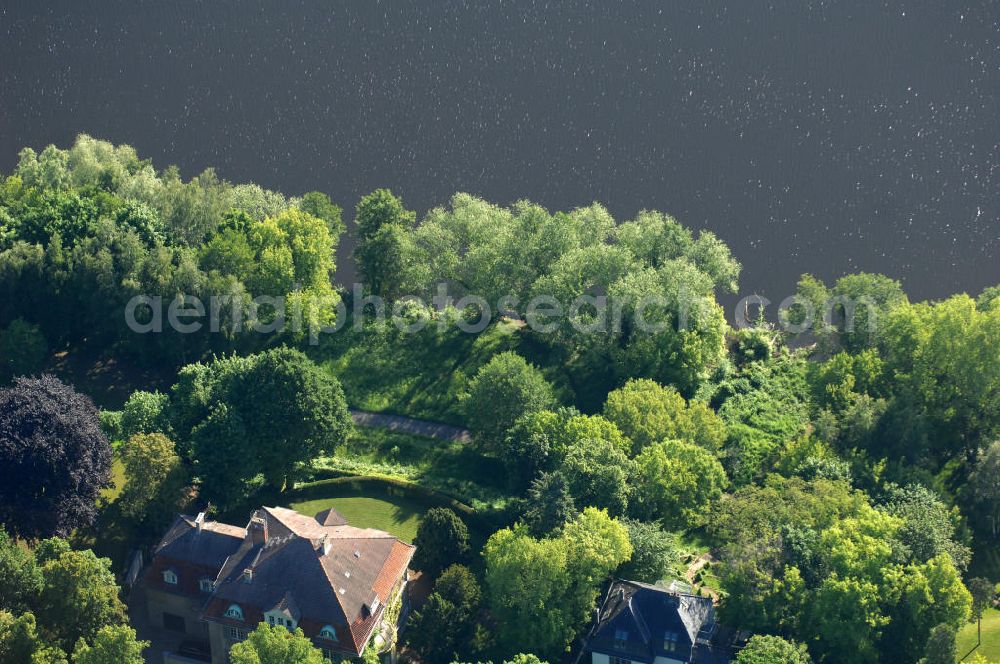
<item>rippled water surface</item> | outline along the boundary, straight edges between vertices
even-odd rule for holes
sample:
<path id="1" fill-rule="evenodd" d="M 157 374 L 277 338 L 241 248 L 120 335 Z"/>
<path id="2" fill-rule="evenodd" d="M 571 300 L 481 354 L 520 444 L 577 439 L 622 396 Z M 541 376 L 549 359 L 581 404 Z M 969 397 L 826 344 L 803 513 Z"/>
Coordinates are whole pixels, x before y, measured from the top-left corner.
<path id="1" fill-rule="evenodd" d="M 855 270 L 881 271 L 902 279 L 913 296 L 934 297 L 1000 282 L 1000 5 L 992 1 L 760 0 L 679 2 L 339 1 L 254 3 L 196 2 L 3 3 L 0 7 L 0 169 L 10 171 L 20 146 L 67 142 L 79 131 L 133 144 L 159 164 L 178 163 L 187 175 L 212 164 L 228 180 L 250 180 L 291 193 L 322 188 L 347 208 L 375 186 L 390 186 L 421 212 L 463 189 L 505 203 L 525 196 L 557 209 L 599 200 L 624 219 L 643 207 L 666 209 L 691 226 L 714 229 L 730 244 L 746 266 L 741 290 L 783 297 L 803 270 L 829 278 Z"/>

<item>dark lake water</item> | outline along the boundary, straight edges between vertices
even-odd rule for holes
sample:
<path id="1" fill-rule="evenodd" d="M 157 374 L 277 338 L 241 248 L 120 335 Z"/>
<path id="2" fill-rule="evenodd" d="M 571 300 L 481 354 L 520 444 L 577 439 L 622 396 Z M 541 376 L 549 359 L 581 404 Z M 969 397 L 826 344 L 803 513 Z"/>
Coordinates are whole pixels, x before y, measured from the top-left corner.
<path id="1" fill-rule="evenodd" d="M 528 197 L 555 210 L 601 200 L 621 219 L 645 207 L 667 210 L 691 227 L 712 229 L 727 241 L 746 266 L 740 290 L 784 297 L 804 270 L 829 279 L 856 270 L 880 271 L 900 279 L 915 298 L 938 297 L 1000 283 L 1000 4 L 994 0 L 898 1 L 818 0 L 638 2 L 384 1 L 251 2 L 102 2 L 4 2 L 0 8 L 0 170 L 9 172 L 22 145 L 67 144 L 78 131 L 134 145 L 158 164 L 177 163 L 188 176 L 209 165 L 233 182 L 250 180 L 292 194 L 321 188 L 347 209 L 372 188 L 388 185 L 421 213 L 462 189 L 502 203 Z"/>

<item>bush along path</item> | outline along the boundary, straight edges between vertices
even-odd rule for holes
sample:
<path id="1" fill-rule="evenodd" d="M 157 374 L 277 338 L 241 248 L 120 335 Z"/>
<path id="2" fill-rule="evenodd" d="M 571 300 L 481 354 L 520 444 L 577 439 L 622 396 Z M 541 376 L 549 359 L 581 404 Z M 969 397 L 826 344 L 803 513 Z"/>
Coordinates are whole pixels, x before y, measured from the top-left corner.
<path id="1" fill-rule="evenodd" d="M 369 428 L 377 428 L 442 440 L 466 443 L 471 441 L 471 435 L 468 430 L 441 423 L 411 418 L 403 416 L 354 410 L 350 411 L 354 422 L 357 426 Z"/>

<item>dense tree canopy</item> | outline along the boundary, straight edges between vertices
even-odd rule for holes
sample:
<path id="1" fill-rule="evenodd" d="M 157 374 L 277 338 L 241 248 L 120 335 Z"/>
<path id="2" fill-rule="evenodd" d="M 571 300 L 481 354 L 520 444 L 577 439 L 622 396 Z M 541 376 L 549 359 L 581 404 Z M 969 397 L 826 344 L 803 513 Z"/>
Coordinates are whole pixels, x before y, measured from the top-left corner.
<path id="1" fill-rule="evenodd" d="M 615 424 L 632 442 L 637 453 L 647 446 L 668 439 L 682 440 L 699 445 L 711 451 L 718 451 L 726 439 L 725 425 L 705 403 L 693 400 L 688 402 L 673 388 L 660 385 L 649 379 L 629 380 L 623 387 L 609 393 L 603 411 L 605 417 Z"/>
<path id="2" fill-rule="evenodd" d="M 293 632 L 282 626 L 272 626 L 262 623 L 244 640 L 234 644 L 230 650 L 229 661 L 233 664 L 322 664 L 327 661 L 322 654 L 303 633 L 301 629 L 297 629 Z"/>
<path id="3" fill-rule="evenodd" d="M 345 439 L 352 426 L 342 389 L 338 381 L 298 351 L 284 347 L 246 357 L 230 357 L 183 367 L 171 392 L 169 408 L 171 426 L 177 437 L 179 451 L 193 460 L 204 492 L 224 505 L 245 495 L 260 478 L 272 487 L 281 488 L 300 465 L 324 453 L 331 454 Z"/>
<path id="4" fill-rule="evenodd" d="M 528 642 L 539 652 L 555 658 L 562 653 L 576 632 L 587 620 L 596 600 L 599 586 L 608 575 L 632 555 L 626 528 L 602 511 L 588 508 L 566 526 L 558 537 L 535 539 L 519 528 L 501 530 L 492 536 L 485 547 L 486 577 L 490 607 L 498 619 L 499 638 L 504 648 L 512 652 Z"/>
<path id="5" fill-rule="evenodd" d="M 0 185 L 0 291 L 4 296 L 0 311 L 0 327 L 20 317 L 39 326 L 50 343 L 83 340 L 105 344 L 117 343 L 119 350 L 142 360 L 179 363 L 212 351 L 253 348 L 259 343 L 249 327 L 255 308 L 249 299 L 258 295 L 286 298 L 289 308 L 301 307 L 304 325 L 285 330 L 291 339 L 305 334 L 306 326 L 332 322 L 337 298 L 330 281 L 339 234 L 343 228 L 339 209 L 317 191 L 293 201 L 253 184 L 234 185 L 219 179 L 211 169 L 184 183 L 175 167 L 158 172 L 128 145 L 116 146 L 81 134 L 67 151 L 49 145 L 40 155 L 26 147 L 14 174 Z M 162 315 L 177 294 L 199 297 L 207 311 L 213 295 L 232 298 L 219 306 L 219 329 L 211 330 L 207 319 L 198 333 L 176 334 L 164 319 L 163 334 L 135 334 L 127 326 L 122 314 L 133 295 L 163 298 Z M 152 322 L 148 310 L 136 310 L 139 323 Z"/>

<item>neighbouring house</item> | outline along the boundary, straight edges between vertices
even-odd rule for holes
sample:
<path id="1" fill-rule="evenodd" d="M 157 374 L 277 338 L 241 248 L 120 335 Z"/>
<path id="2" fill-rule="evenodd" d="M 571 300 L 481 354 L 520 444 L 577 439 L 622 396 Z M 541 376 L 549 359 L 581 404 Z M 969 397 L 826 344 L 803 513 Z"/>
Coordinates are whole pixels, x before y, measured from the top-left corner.
<path id="1" fill-rule="evenodd" d="M 142 579 L 140 596 L 145 600 L 146 621 L 160 633 L 174 634 L 189 647 L 201 643 L 214 664 L 228 663 L 229 648 L 262 623 L 300 629 L 333 662 L 359 657 L 370 643 L 381 652 L 391 650 L 400 621 L 405 618 L 406 584 L 414 547 L 383 531 L 353 527 L 336 510 L 327 510 L 312 518 L 289 509 L 264 507 L 256 511 L 245 528 L 209 521 L 204 516 L 179 516 L 152 552 L 152 559 Z"/>
<path id="2" fill-rule="evenodd" d="M 729 662 L 729 648 L 717 648 L 712 644 L 717 627 L 712 599 L 680 592 L 673 589 L 632 581 L 613 581 L 602 604 L 596 613 L 594 623 L 585 641 L 583 656 L 589 655 L 591 664 L 643 664 L 720 663 Z"/>

